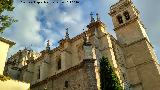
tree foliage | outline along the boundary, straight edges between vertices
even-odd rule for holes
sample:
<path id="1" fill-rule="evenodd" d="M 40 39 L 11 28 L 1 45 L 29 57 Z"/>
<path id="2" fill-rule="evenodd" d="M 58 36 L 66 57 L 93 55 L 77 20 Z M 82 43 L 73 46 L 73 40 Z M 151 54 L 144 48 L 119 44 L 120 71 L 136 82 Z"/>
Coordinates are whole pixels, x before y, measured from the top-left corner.
<path id="1" fill-rule="evenodd" d="M 1 14 L 5 11 L 13 11 L 14 7 L 13 6 L 13 0 L 0 0 L 0 31 L 1 33 L 14 22 L 16 22 L 16 20 L 15 20 L 11 17 L 7 15 L 3 15 Z"/>
<path id="2" fill-rule="evenodd" d="M 123 90 L 123 89 L 120 83 L 119 79 L 116 74 L 112 68 L 112 66 L 110 64 L 108 60 L 108 58 L 102 57 L 100 60 L 100 78 L 101 86 L 101 90 Z"/>

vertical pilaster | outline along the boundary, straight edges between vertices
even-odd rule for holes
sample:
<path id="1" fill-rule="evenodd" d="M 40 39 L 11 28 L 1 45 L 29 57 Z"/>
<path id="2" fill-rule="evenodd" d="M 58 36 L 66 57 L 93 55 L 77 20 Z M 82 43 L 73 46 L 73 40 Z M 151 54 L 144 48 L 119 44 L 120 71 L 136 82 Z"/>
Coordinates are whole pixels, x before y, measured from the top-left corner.
<path id="1" fill-rule="evenodd" d="M 84 72 L 85 70 L 87 77 L 88 86 L 87 90 L 98 90 L 97 86 L 97 82 L 96 77 L 95 68 L 94 64 L 95 60 L 93 59 L 84 59 L 84 70 L 85 68 Z"/>

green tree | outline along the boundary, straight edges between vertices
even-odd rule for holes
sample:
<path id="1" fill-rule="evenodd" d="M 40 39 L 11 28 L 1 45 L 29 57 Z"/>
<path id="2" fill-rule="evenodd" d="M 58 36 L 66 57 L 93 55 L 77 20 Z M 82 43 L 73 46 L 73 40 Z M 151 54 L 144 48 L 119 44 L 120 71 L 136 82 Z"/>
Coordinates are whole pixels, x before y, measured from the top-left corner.
<path id="1" fill-rule="evenodd" d="M 123 89 L 120 83 L 119 79 L 116 74 L 112 68 L 112 67 L 109 62 L 108 60 L 109 59 L 104 57 L 104 55 L 100 60 L 100 78 L 101 86 L 101 90 L 123 90 Z"/>
<path id="2" fill-rule="evenodd" d="M 7 15 L 3 15 L 1 14 L 5 11 L 13 11 L 14 7 L 13 6 L 13 0 L 0 0 L 0 33 L 1 33 L 14 22 L 16 22 L 16 20 L 15 20 L 11 17 Z"/>

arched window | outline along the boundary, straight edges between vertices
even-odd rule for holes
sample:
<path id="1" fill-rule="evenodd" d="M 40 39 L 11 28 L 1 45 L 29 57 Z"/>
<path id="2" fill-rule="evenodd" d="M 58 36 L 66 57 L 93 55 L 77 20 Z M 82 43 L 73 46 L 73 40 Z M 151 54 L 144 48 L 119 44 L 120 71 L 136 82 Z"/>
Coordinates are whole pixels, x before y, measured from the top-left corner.
<path id="1" fill-rule="evenodd" d="M 57 66 L 58 70 L 61 69 L 61 59 L 59 59 L 57 63 Z"/>
<path id="2" fill-rule="evenodd" d="M 130 18 L 129 12 L 127 11 L 126 11 L 122 14 L 124 15 L 126 20 L 129 20 Z"/>
<path id="3" fill-rule="evenodd" d="M 120 14 L 119 16 L 118 14 L 117 19 L 120 25 L 121 23 L 122 25 L 123 21 L 122 16 Z"/>

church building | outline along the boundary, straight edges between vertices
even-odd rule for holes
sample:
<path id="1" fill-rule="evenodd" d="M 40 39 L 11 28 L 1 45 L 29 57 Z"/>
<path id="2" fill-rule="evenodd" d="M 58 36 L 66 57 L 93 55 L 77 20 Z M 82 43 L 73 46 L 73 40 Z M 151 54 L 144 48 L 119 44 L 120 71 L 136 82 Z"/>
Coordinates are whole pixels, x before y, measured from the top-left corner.
<path id="1" fill-rule="evenodd" d="M 160 67 L 152 45 L 146 33 L 145 28 L 140 18 L 140 13 L 133 4 L 132 0 L 118 0 L 120 1 L 111 6 L 109 14 L 113 20 L 114 30 L 116 34 L 116 39 L 110 34 L 108 33 L 104 23 L 99 19 L 98 13 L 95 19 L 91 13 L 91 21 L 87 26 L 87 30 L 76 36 L 72 38 L 69 37 L 68 29 L 66 30 L 66 34 L 65 39 L 59 40 L 59 46 L 53 49 L 50 49 L 50 45 L 49 40 L 45 49 L 39 53 L 37 53 L 32 50 L 28 50 L 26 49 L 18 51 L 15 55 L 11 56 L 6 63 L 4 70 L 4 74 L 9 76 L 14 79 L 30 83 L 31 85 L 30 89 L 33 90 L 100 90 L 100 79 L 99 68 L 100 66 L 99 61 L 103 56 L 107 57 L 109 61 L 117 75 L 124 90 L 160 90 Z"/>

